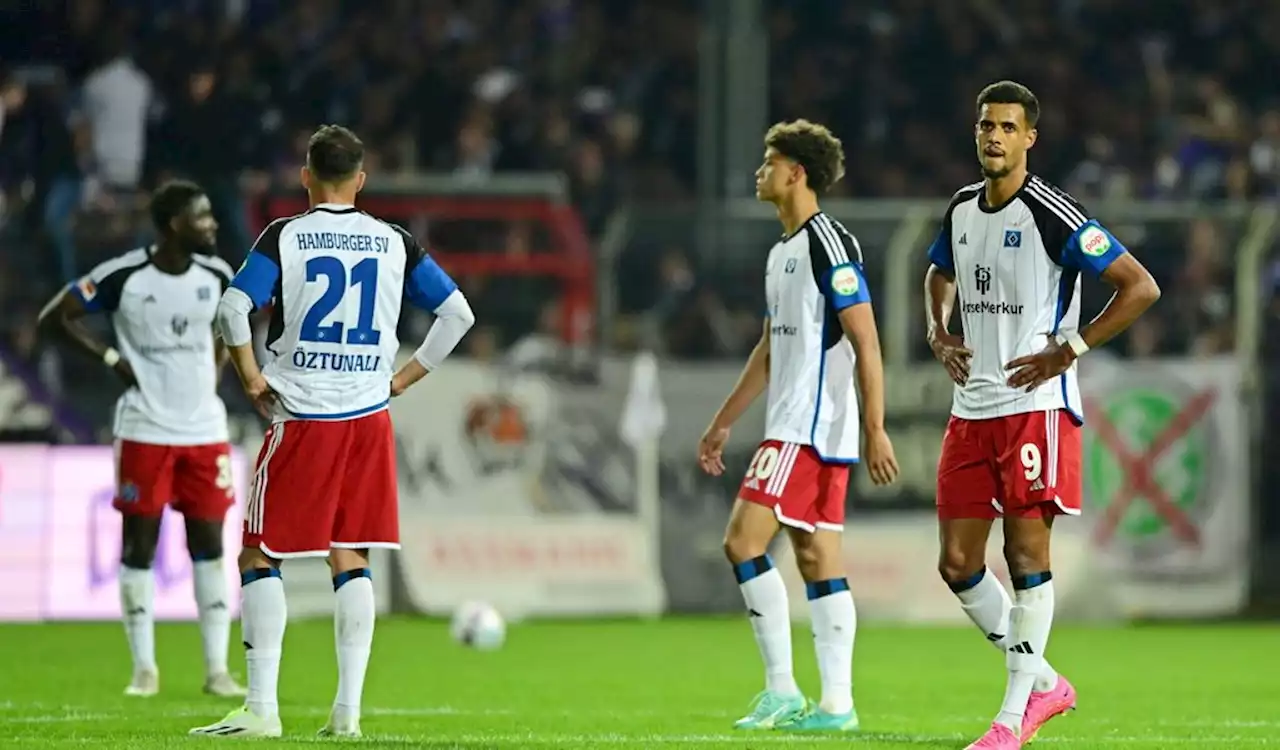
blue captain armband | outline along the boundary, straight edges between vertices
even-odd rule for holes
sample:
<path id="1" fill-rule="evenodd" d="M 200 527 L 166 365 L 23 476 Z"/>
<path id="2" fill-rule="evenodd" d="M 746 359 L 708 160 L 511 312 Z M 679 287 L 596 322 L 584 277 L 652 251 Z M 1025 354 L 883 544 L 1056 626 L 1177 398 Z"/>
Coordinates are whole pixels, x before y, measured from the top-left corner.
<path id="1" fill-rule="evenodd" d="M 252 250 L 246 257 L 244 262 L 232 281 L 231 286 L 244 292 L 253 302 L 255 309 L 259 309 L 271 300 L 280 277 L 280 267 L 266 255 Z"/>
<path id="2" fill-rule="evenodd" d="M 854 263 L 846 263 L 834 267 L 824 276 L 822 292 L 837 311 L 862 303 L 869 303 L 871 299 L 868 286 L 860 268 Z"/>

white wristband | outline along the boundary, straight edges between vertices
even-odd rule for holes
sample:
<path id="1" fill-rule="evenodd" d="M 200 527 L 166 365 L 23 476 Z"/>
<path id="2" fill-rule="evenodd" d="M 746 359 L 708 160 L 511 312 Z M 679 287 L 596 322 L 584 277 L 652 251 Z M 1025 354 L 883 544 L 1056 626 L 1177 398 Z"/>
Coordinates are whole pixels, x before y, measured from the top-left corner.
<path id="1" fill-rule="evenodd" d="M 1071 332 L 1064 335 L 1062 343 L 1066 344 L 1073 352 L 1077 358 L 1081 357 L 1091 349 L 1078 332 Z"/>
<path id="2" fill-rule="evenodd" d="M 114 348 L 109 347 L 103 352 L 102 360 L 107 367 L 115 367 L 121 359 L 120 353 Z"/>

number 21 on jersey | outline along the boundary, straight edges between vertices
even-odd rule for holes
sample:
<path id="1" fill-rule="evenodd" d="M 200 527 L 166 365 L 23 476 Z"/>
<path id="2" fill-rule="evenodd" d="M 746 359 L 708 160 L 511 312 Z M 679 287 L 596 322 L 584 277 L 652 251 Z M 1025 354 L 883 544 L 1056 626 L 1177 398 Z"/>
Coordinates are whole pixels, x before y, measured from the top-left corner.
<path id="1" fill-rule="evenodd" d="M 378 259 L 370 257 L 362 260 L 352 267 L 349 276 L 343 262 L 335 256 L 318 256 L 307 260 L 306 267 L 306 283 L 325 283 L 325 289 L 305 314 L 300 331 L 300 340 L 311 342 L 344 343 L 352 345 L 379 345 L 381 333 L 374 326 L 378 285 Z M 327 324 L 323 322 L 339 307 L 348 291 L 359 295 L 358 319 L 348 328 L 350 322 L 339 319 Z"/>

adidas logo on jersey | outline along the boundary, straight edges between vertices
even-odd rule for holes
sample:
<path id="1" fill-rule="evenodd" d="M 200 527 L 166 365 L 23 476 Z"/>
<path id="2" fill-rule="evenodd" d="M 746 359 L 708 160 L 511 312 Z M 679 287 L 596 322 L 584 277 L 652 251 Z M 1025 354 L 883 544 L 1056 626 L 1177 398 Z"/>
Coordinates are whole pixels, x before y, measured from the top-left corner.
<path id="1" fill-rule="evenodd" d="M 958 243 L 960 245 L 967 245 L 967 233 L 963 233 Z"/>
<path id="2" fill-rule="evenodd" d="M 1037 478 L 1032 484 L 1030 488 L 1033 491 L 1042 491 L 1045 489 L 1045 485 L 1041 479 Z"/>

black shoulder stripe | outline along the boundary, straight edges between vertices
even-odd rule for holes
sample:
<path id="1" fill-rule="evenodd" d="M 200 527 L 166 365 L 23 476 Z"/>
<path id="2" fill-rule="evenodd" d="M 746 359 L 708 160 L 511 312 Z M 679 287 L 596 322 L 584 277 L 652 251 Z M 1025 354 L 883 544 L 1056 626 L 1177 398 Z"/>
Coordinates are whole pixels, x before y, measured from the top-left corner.
<path id="1" fill-rule="evenodd" d="M 1069 195 L 1037 177 L 1033 176 L 1028 182 L 1024 191 L 1023 195 L 1038 204 L 1056 217 L 1073 232 L 1080 228 L 1089 220 L 1087 213 L 1082 206 Z"/>

